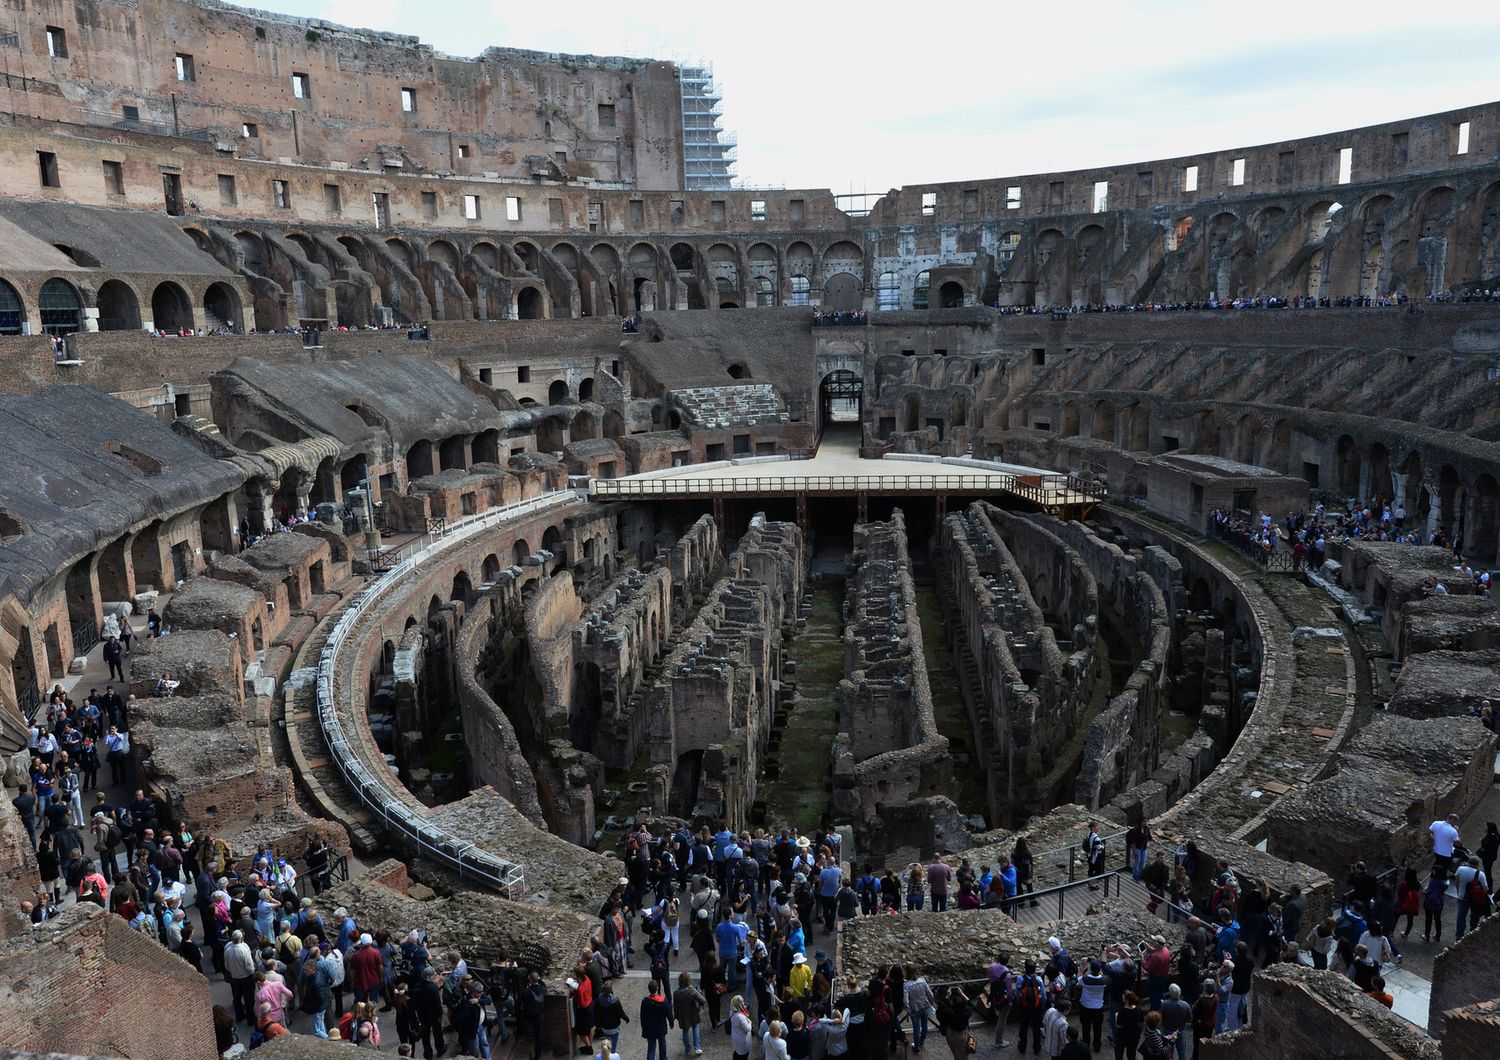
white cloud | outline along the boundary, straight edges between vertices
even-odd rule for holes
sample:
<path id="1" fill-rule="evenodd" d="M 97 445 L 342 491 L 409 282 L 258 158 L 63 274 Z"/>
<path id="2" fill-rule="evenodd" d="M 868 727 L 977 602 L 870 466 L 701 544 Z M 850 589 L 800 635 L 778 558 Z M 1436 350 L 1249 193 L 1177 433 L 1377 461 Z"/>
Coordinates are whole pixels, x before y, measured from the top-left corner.
<path id="1" fill-rule="evenodd" d="M 1309 5 L 1276 0 L 1249 7 L 1235 0 L 1141 0 L 1128 4 L 1073 0 L 1024 5 L 1013 0 L 957 0 L 925 5 L 879 0 L 853 6 L 772 0 L 700 14 L 695 7 L 648 5 L 624 15 L 616 2 L 573 0 L 563 10 L 509 0 L 482 5 L 446 0 L 279 0 L 286 11 L 411 34 L 449 54 L 475 55 L 491 44 L 537 49 L 710 61 L 723 90 L 725 126 L 738 134 L 741 177 L 758 184 L 880 191 L 912 182 L 970 179 L 1133 162 L 1293 138 L 1485 102 L 1493 95 L 1493 56 L 1500 48 L 1500 13 L 1471 8 L 1455 19 L 1423 23 L 1395 0 Z"/>

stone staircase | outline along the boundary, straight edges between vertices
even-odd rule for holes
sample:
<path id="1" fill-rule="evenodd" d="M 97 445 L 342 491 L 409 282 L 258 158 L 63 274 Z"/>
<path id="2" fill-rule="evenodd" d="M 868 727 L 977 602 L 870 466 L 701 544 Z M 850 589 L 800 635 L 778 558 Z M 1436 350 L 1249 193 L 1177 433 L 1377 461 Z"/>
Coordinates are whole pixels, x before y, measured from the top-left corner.
<path id="1" fill-rule="evenodd" d="M 790 416 L 779 393 L 770 384 L 752 384 L 739 386 L 686 388 L 670 392 L 670 397 L 680 409 L 688 422 L 703 428 L 721 428 L 789 423 Z"/>

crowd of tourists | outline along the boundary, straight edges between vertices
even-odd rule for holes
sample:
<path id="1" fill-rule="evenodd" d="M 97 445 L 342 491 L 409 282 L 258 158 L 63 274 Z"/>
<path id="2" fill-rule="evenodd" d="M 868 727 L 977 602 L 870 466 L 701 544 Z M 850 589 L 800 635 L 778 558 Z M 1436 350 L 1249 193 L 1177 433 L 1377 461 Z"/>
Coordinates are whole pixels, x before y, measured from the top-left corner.
<path id="1" fill-rule="evenodd" d="M 1491 572 L 1464 562 L 1460 545 L 1439 528 L 1428 537 L 1420 525 L 1408 525 L 1406 508 L 1377 496 L 1367 501 L 1351 500 L 1329 509 L 1319 502 L 1310 512 L 1289 513 L 1279 522 L 1264 511 L 1257 516 L 1215 507 L 1208 515 L 1208 531 L 1261 565 L 1269 564 L 1274 557 L 1287 556 L 1292 570 L 1320 569 L 1327 557 L 1329 541 L 1342 544 L 1363 540 L 1438 547 L 1453 550 L 1455 561 L 1452 580 L 1464 584 L 1465 590 L 1488 599 L 1491 587 Z M 1447 582 L 1434 577 L 1426 587 L 1429 594 L 1445 595 L 1450 592 Z"/>
<path id="2" fill-rule="evenodd" d="M 818 327 L 855 326 L 869 324 L 869 314 L 863 311 L 836 310 L 818 310 L 813 315 L 813 326 Z"/>
<path id="3" fill-rule="evenodd" d="M 1413 299 L 1402 291 L 1378 296 L 1345 296 L 1336 298 L 1263 296 L 1228 299 L 1212 299 L 1107 303 L 1061 304 L 1018 306 L 993 306 L 1003 315 L 1068 315 L 1102 313 L 1173 312 L 1196 312 L 1234 310 L 1306 310 L 1404 307 L 1412 311 L 1420 304 L 1462 304 L 1500 301 L 1500 291 L 1485 290 L 1430 294 L 1420 299 Z"/>

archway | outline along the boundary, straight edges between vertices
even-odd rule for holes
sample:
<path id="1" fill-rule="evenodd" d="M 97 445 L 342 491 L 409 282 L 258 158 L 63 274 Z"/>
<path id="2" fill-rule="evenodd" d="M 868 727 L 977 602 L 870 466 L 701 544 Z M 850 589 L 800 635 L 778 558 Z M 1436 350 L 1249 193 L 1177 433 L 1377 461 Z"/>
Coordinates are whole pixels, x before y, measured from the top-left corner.
<path id="1" fill-rule="evenodd" d="M 230 285 L 220 282 L 216 282 L 208 287 L 205 293 L 205 323 L 208 328 L 223 327 L 232 331 L 242 330 L 245 323 L 239 295 Z"/>
<path id="2" fill-rule="evenodd" d="M 484 583 L 491 583 L 495 581 L 498 576 L 500 568 L 500 562 L 496 554 L 490 553 L 484 559 L 482 565 L 482 576 Z"/>
<path id="3" fill-rule="evenodd" d="M 1392 488 L 1392 475 L 1388 451 L 1382 443 L 1374 443 L 1371 447 L 1369 455 L 1369 482 L 1368 491 L 1372 498 L 1377 496 L 1388 502 L 1391 498 Z"/>
<path id="4" fill-rule="evenodd" d="M 1500 485 L 1495 476 L 1484 472 L 1477 477 L 1472 498 L 1472 513 L 1467 551 L 1471 554 L 1474 560 L 1488 566 L 1500 559 Z"/>
<path id="5" fill-rule="evenodd" d="M 1361 462 L 1360 455 L 1353 439 L 1347 435 L 1342 435 L 1336 443 L 1335 460 L 1337 471 L 1337 488 L 1344 498 L 1360 498 L 1360 484 Z"/>
<path id="6" fill-rule="evenodd" d="M 820 383 L 818 428 L 820 432 L 832 423 L 859 423 L 862 419 L 862 399 L 863 379 L 850 370 L 838 370 L 827 375 Z"/>
<path id="7" fill-rule="evenodd" d="M 412 481 L 434 474 L 432 447 L 429 440 L 419 440 L 410 447 L 406 454 L 407 480 Z"/>
<path id="8" fill-rule="evenodd" d="M 142 326 L 138 299 L 134 291 L 123 282 L 111 279 L 100 285 L 97 296 L 97 304 L 99 311 L 99 331 L 131 331 L 140 330 Z"/>
<path id="9" fill-rule="evenodd" d="M 518 538 L 513 544 L 511 552 L 512 563 L 516 566 L 523 566 L 530 555 L 530 551 L 528 543 L 522 538 Z"/>
<path id="10" fill-rule="evenodd" d="M 903 403 L 902 430 L 908 433 L 918 431 L 920 424 L 920 399 L 917 394 L 909 392 L 905 397 Z"/>
<path id="11" fill-rule="evenodd" d="M 939 289 L 939 305 L 943 308 L 957 308 L 964 306 L 965 294 L 963 286 L 956 281 L 951 280 L 943 283 Z"/>
<path id="12" fill-rule="evenodd" d="M 858 312 L 863 306 L 862 287 L 859 277 L 847 272 L 841 272 L 828 277 L 825 283 L 822 305 L 826 309 L 843 312 Z"/>
<path id="13" fill-rule="evenodd" d="M 523 320 L 540 319 L 544 318 L 544 301 L 541 291 L 534 287 L 528 286 L 520 290 L 517 295 L 517 317 Z"/>
<path id="14" fill-rule="evenodd" d="M 165 281 L 156 287 L 152 295 L 152 316 L 153 326 L 160 331 L 175 331 L 181 329 L 191 329 L 194 323 L 191 302 L 185 290 L 179 285 L 170 281 Z"/>
<path id="15" fill-rule="evenodd" d="M 67 281 L 53 277 L 45 282 L 40 291 L 38 300 L 42 329 L 45 333 L 56 336 L 76 333 L 82 328 L 82 301 L 76 289 Z"/>
<path id="16" fill-rule="evenodd" d="M 18 335 L 22 333 L 25 320 L 24 308 L 18 293 L 10 283 L 0 279 L 0 335 Z"/>
<path id="17" fill-rule="evenodd" d="M 594 399 L 594 379 L 591 377 L 586 377 L 579 382 L 578 391 L 578 397 L 580 401 L 590 401 Z"/>
<path id="18" fill-rule="evenodd" d="M 569 397 L 569 388 L 566 380 L 557 380 L 550 384 L 548 391 L 548 401 L 549 405 L 556 405 L 561 403 Z"/>
<path id="19" fill-rule="evenodd" d="M 450 600 L 468 602 L 474 598 L 474 592 L 470 577 L 466 571 L 460 570 L 454 575 L 450 595 Z"/>
<path id="20" fill-rule="evenodd" d="M 924 310 L 929 308 L 930 288 L 930 271 L 924 270 L 916 276 L 913 295 L 913 308 L 917 310 Z"/>

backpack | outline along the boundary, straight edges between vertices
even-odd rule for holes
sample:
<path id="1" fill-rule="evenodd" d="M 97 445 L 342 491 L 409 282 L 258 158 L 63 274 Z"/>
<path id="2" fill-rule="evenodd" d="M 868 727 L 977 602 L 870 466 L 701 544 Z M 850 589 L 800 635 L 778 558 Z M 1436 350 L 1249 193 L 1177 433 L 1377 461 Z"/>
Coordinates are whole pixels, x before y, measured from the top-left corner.
<path id="1" fill-rule="evenodd" d="M 1016 1002 L 1019 1007 L 1041 1009 L 1045 1003 L 1045 990 L 1040 980 L 1035 975 L 1025 975 L 1019 980 L 1016 991 Z"/>
<path id="2" fill-rule="evenodd" d="M 328 955 L 328 960 L 331 966 L 330 974 L 331 984 L 336 987 L 344 984 L 345 970 L 343 955 L 337 948 L 332 948 Z"/>
<path id="3" fill-rule="evenodd" d="M 1479 874 L 1476 872 L 1467 885 L 1466 894 L 1466 900 L 1472 908 L 1484 911 L 1488 910 L 1490 901 L 1489 896 L 1479 879 Z"/>

